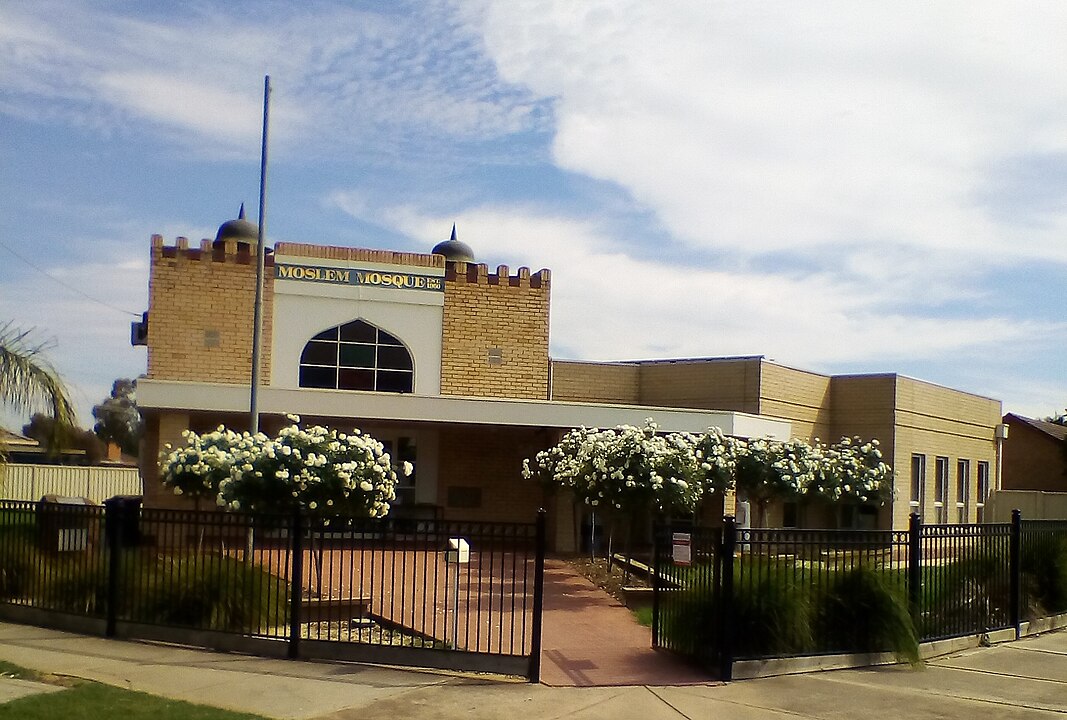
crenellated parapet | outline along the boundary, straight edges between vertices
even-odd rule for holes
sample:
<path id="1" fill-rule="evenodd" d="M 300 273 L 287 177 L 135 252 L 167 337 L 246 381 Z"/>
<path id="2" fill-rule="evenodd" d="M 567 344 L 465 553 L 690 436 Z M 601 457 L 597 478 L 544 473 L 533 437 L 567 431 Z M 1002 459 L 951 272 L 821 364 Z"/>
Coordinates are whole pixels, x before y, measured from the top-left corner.
<path id="1" fill-rule="evenodd" d="M 488 265 L 483 263 L 471 263 L 457 262 L 447 264 L 445 281 L 460 282 L 468 284 L 503 285 L 507 286 L 537 289 L 548 289 L 550 280 L 550 272 L 547 268 L 534 273 L 527 267 L 519 267 L 515 274 L 511 274 L 508 265 L 502 265 L 498 266 L 495 273 L 490 273 Z"/>
<path id="2" fill-rule="evenodd" d="M 179 236 L 175 239 L 175 245 L 167 245 L 161 235 L 154 233 L 151 237 L 151 253 L 153 261 L 167 259 L 179 259 L 193 261 L 227 262 L 243 265 L 255 264 L 256 256 L 253 246 L 248 243 L 243 243 L 231 238 L 221 241 L 213 241 L 209 239 L 202 239 L 197 247 L 191 247 L 188 238 Z M 265 265 L 273 266 L 273 256 L 269 251 L 265 257 Z"/>

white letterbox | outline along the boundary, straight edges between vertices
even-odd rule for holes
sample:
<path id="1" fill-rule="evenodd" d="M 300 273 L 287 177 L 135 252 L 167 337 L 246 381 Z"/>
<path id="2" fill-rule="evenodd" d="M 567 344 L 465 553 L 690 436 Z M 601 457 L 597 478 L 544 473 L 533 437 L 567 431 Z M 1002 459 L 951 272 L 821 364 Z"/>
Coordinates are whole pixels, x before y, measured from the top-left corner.
<path id="1" fill-rule="evenodd" d="M 448 538 L 445 556 L 446 563 L 468 564 L 469 560 L 470 550 L 468 542 L 462 538 Z"/>

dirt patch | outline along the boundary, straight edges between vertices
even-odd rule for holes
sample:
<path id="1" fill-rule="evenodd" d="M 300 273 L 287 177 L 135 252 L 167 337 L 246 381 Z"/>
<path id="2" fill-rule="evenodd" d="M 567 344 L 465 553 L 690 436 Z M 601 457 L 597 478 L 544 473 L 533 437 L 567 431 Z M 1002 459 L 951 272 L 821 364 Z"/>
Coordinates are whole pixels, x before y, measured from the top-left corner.
<path id="1" fill-rule="evenodd" d="M 587 557 L 575 557 L 567 560 L 579 573 L 624 604 L 626 600 L 622 587 L 642 587 L 649 586 L 645 578 L 632 572 L 627 574 L 618 563 L 613 563 L 610 569 L 607 560 L 603 558 L 591 559 Z"/>

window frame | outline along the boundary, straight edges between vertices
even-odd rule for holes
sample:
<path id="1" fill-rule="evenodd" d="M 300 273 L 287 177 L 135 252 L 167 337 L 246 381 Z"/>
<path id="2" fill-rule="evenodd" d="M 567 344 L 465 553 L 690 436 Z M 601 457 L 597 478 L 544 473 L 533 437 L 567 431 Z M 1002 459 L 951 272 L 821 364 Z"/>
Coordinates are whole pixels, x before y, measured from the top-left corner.
<path id="1" fill-rule="evenodd" d="M 298 388 L 395 393 L 413 393 L 415 389 L 415 360 L 409 348 L 395 335 L 362 318 L 358 318 L 326 329 L 316 334 L 306 342 L 298 360 Z M 327 381 L 332 373 L 332 384 Z M 332 352 L 332 365 L 329 359 Z"/>
<path id="2" fill-rule="evenodd" d="M 977 473 L 976 477 L 977 495 L 975 503 L 977 522 L 984 522 L 984 513 L 986 500 L 990 491 L 990 463 L 987 461 L 977 461 Z"/>
<path id="3" fill-rule="evenodd" d="M 948 456 L 935 456 L 935 468 L 934 505 L 937 524 L 948 524 L 949 486 L 950 475 L 949 462 Z"/>
<path id="4" fill-rule="evenodd" d="M 911 460 L 911 493 L 909 501 L 909 506 L 912 512 L 917 513 L 922 520 L 924 514 L 926 475 L 926 455 L 921 453 L 913 453 Z"/>
<path id="5" fill-rule="evenodd" d="M 962 524 L 969 522 L 970 502 L 970 484 L 971 480 L 970 465 L 970 460 L 965 458 L 959 458 L 957 461 L 957 480 L 956 485 L 957 495 L 956 499 L 957 517 L 957 523 Z"/>

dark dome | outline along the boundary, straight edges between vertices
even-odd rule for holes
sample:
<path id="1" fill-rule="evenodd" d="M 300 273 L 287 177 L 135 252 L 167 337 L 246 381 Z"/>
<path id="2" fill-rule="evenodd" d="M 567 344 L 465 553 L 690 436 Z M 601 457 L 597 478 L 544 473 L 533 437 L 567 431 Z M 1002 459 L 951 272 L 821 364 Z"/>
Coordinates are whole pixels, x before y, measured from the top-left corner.
<path id="1" fill-rule="evenodd" d="M 227 221 L 219 227 L 215 240 L 216 245 L 230 239 L 236 240 L 240 244 L 244 243 L 253 244 L 258 243 L 258 226 L 245 219 L 244 205 L 242 202 L 237 219 Z"/>
<path id="2" fill-rule="evenodd" d="M 475 262 L 475 258 L 472 249 L 465 243 L 457 239 L 455 223 L 454 223 L 450 239 L 437 244 L 432 250 L 432 254 L 444 255 L 446 262 L 462 262 L 471 263 Z"/>

